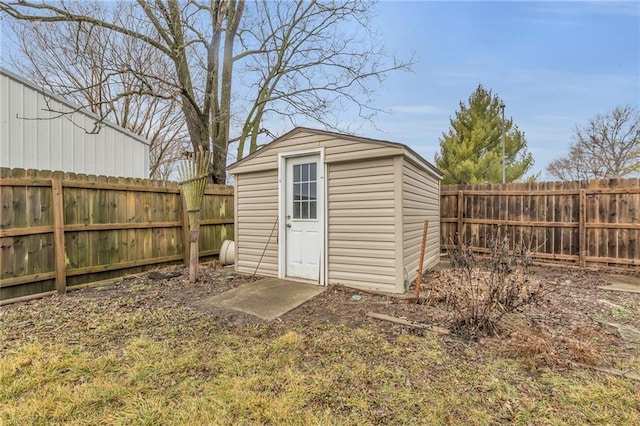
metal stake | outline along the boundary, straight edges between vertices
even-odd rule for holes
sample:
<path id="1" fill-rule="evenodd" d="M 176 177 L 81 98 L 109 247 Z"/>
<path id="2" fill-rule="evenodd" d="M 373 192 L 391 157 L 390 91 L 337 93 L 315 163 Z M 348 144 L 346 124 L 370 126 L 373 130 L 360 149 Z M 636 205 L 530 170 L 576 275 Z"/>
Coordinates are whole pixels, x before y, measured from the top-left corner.
<path id="1" fill-rule="evenodd" d="M 502 112 L 502 183 L 505 184 L 506 182 L 506 167 L 505 152 L 506 148 L 505 147 L 506 143 L 505 139 L 506 137 L 505 130 L 505 104 L 501 103 L 500 107 Z"/>

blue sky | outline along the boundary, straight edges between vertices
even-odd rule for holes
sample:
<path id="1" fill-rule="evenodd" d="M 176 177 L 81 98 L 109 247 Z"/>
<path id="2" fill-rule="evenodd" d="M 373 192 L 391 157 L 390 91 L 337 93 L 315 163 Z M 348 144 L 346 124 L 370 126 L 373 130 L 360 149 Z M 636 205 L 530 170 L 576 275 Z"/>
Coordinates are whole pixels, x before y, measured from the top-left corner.
<path id="1" fill-rule="evenodd" d="M 480 83 L 500 96 L 506 104 L 506 112 L 526 135 L 529 148 L 536 161 L 533 172 L 543 171 L 547 164 L 567 151 L 576 126 L 582 126 L 595 115 L 607 113 L 618 105 L 640 106 L 640 2 L 503 2 L 383 1 L 379 6 L 379 14 L 376 23 L 388 51 L 405 57 L 414 50 L 419 59 L 413 74 L 399 73 L 388 78 L 378 93 L 378 106 L 394 112 L 389 115 L 380 115 L 375 121 L 383 133 L 367 126 L 360 131 L 363 135 L 406 143 L 430 161 L 439 149 L 438 139 L 449 127 L 449 119 Z"/>
<path id="2" fill-rule="evenodd" d="M 576 126 L 582 127 L 596 114 L 606 114 L 619 104 L 640 107 L 640 2 L 550 1 L 381 1 L 378 7 L 379 13 L 373 24 L 388 52 L 407 59 L 414 52 L 418 60 L 412 73 L 396 73 L 388 77 L 376 93 L 374 106 L 392 112 L 376 116 L 376 128 L 357 119 L 357 114 L 344 112 L 345 127 L 355 129 L 359 135 L 405 143 L 431 161 L 439 148 L 439 137 L 449 129 L 449 119 L 480 83 L 499 95 L 506 104 L 506 113 L 525 134 L 529 150 L 534 155 L 535 163 L 531 173 L 542 172 L 541 179 L 548 179 L 544 172 L 546 165 L 567 152 Z M 290 129 L 291 124 L 277 121 L 264 125 L 282 133 Z M 2 65 L 8 66 L 6 54 L 12 44 L 6 37 L 3 41 Z M 312 123 L 298 122 L 302 125 L 318 126 Z"/>

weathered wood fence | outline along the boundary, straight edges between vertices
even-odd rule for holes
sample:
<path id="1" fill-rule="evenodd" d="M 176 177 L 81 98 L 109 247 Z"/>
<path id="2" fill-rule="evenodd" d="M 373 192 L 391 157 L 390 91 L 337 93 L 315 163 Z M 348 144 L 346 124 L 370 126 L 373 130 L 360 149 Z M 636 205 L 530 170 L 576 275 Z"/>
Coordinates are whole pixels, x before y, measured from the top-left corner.
<path id="1" fill-rule="evenodd" d="M 188 225 L 179 187 L 176 183 L 163 183 L 150 180 L 81 175 L 70 173 L 1 168 L 0 173 L 0 267 L 0 300 L 27 296 L 59 293 L 94 282 L 143 271 L 155 265 L 176 262 L 188 263 Z M 225 186 L 208 185 L 201 209 L 200 245 L 200 257 L 217 255 L 223 240 L 233 238 L 233 189 Z"/>
<path id="2" fill-rule="evenodd" d="M 640 264 L 640 179 L 614 179 L 586 182 L 555 182 L 524 184 L 456 185 L 443 186 L 441 190 L 441 230 L 443 251 L 467 243 L 474 251 L 485 253 L 489 251 L 488 242 L 499 225 L 511 242 L 511 248 L 521 238 L 534 252 L 533 256 L 541 260 L 556 262 L 568 262 L 583 266 L 622 267 L 637 268 Z"/>

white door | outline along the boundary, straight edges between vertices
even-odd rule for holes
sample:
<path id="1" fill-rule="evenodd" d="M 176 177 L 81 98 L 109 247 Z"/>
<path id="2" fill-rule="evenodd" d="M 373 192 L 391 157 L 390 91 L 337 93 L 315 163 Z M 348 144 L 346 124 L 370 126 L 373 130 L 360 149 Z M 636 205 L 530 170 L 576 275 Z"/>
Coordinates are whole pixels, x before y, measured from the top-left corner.
<path id="1" fill-rule="evenodd" d="M 287 158 L 286 163 L 285 192 L 285 200 L 286 204 L 284 221 L 285 225 L 285 259 L 286 277 L 310 279 L 319 282 L 320 276 L 321 255 L 323 246 L 323 239 L 321 223 L 323 215 L 323 182 L 319 179 L 321 163 L 318 155 Z"/>

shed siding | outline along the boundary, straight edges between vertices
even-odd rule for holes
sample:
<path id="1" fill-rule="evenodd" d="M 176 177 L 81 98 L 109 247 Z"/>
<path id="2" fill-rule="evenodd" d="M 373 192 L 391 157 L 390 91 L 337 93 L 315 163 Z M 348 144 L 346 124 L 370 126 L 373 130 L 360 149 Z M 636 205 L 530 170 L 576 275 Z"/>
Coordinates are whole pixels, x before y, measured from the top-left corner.
<path id="1" fill-rule="evenodd" d="M 115 125 L 108 123 L 96 134 L 86 133 L 93 130 L 96 118 L 81 111 L 72 112 L 77 108 L 49 96 L 3 71 L 0 76 L 0 167 L 53 170 L 90 174 L 142 178 L 148 177 L 149 161 L 149 146 L 144 140 Z M 62 116 L 49 110 L 70 112 Z"/>
<path id="2" fill-rule="evenodd" d="M 424 219 L 429 220 L 427 242 L 424 263 L 425 268 L 432 267 L 439 261 L 440 249 L 440 220 L 439 207 L 440 199 L 439 180 L 418 167 L 408 160 L 404 159 L 402 171 L 402 180 L 403 240 L 404 266 L 408 272 L 408 278 L 410 282 L 416 278 L 422 241 Z"/>
<path id="3" fill-rule="evenodd" d="M 274 226 L 278 213 L 278 177 L 276 168 L 272 170 L 236 175 L 236 197 L 237 201 L 236 216 L 236 271 L 253 274 L 258 264 L 257 274 L 276 277 L 278 273 L 278 228 Z"/>
<path id="4" fill-rule="evenodd" d="M 233 168 L 232 173 L 237 174 L 277 168 L 277 157 L 280 152 L 297 151 L 314 148 L 325 147 L 325 163 L 342 162 L 397 155 L 402 155 L 402 148 L 398 147 L 350 140 L 331 135 L 325 135 L 302 131 L 284 140 L 279 141 L 263 152 L 259 151 L 248 161 Z"/>
<path id="5" fill-rule="evenodd" d="M 395 232 L 397 224 L 394 218 L 395 209 L 394 200 L 394 161 L 392 157 L 335 164 L 328 165 L 328 279 L 330 283 L 390 292 L 394 291 L 397 282 L 395 269 Z"/>

